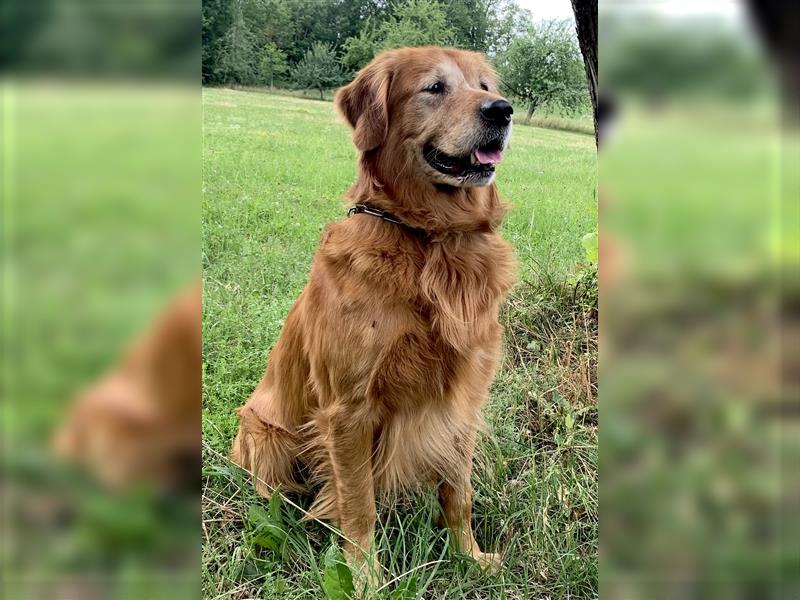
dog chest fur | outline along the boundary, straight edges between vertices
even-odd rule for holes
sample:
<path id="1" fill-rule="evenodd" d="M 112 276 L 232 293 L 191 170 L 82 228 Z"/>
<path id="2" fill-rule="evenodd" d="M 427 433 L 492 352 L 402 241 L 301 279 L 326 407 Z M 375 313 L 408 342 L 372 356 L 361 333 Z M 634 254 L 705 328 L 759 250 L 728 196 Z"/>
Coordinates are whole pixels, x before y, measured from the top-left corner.
<path id="1" fill-rule="evenodd" d="M 494 233 L 479 233 L 433 243 L 422 243 L 395 226 L 364 215 L 361 219 L 349 219 L 332 225 L 325 233 L 312 274 L 309 302 L 325 322 L 319 333 L 319 345 L 327 348 L 326 364 L 334 363 L 336 372 L 350 373 L 347 383 L 352 390 L 353 379 L 364 379 L 358 393 L 395 411 L 424 402 L 435 402 L 462 391 L 453 389 L 457 381 L 462 389 L 477 380 L 491 377 L 495 361 L 480 359 L 497 356 L 500 340 L 500 329 L 497 319 L 499 302 L 513 280 L 513 258 L 507 245 Z M 350 394 L 340 387 L 338 394 Z"/>

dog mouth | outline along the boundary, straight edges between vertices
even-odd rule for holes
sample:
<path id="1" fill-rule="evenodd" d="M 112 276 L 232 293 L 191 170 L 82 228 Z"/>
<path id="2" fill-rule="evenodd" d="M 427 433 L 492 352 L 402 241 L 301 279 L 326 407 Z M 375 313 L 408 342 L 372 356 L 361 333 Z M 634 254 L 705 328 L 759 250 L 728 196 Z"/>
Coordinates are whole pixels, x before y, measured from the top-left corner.
<path id="1" fill-rule="evenodd" d="M 442 174 L 459 179 L 480 179 L 490 177 L 495 171 L 495 165 L 501 162 L 503 150 L 502 142 L 494 142 L 476 148 L 466 155 L 458 156 L 449 155 L 429 143 L 423 147 L 423 157 L 430 167 Z"/>

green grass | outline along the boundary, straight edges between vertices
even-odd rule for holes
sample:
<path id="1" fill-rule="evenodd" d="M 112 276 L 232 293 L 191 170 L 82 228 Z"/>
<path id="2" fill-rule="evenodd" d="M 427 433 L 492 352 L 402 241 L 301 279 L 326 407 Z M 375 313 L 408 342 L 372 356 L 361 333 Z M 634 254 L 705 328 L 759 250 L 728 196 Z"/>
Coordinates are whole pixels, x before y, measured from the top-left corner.
<path id="1" fill-rule="evenodd" d="M 521 125 L 529 125 L 534 127 L 581 133 L 589 135 L 594 135 L 594 124 L 591 116 L 579 118 L 571 118 L 554 115 L 537 115 L 532 118 L 529 124 L 525 124 L 522 120 L 519 120 Z"/>
<path id="2" fill-rule="evenodd" d="M 267 93 L 271 95 L 276 95 L 324 101 L 330 102 L 334 99 L 335 89 L 324 90 L 321 99 L 319 90 L 311 89 L 284 87 L 276 86 L 271 88 L 267 86 L 259 85 L 247 85 L 233 84 L 225 87 L 232 90 L 254 92 Z"/>
<path id="3" fill-rule="evenodd" d="M 514 205 L 504 224 L 504 234 L 519 254 L 521 282 L 507 302 L 502 317 L 507 330 L 506 358 L 494 384 L 486 412 L 488 427 L 481 440 L 473 477 L 475 492 L 474 526 L 483 549 L 504 552 L 504 567 L 498 575 L 483 574 L 470 560 L 448 551 L 446 534 L 434 527 L 436 500 L 427 492 L 379 508 L 378 544 L 389 579 L 401 577 L 384 590 L 390 593 L 397 584 L 416 577 L 416 598 L 591 598 L 597 596 L 596 286 L 593 269 L 575 267 L 583 259 L 582 236 L 596 229 L 594 138 L 582 134 L 518 127 L 498 177 L 501 193 Z M 204 499 L 203 589 L 205 598 L 323 598 L 320 570 L 325 552 L 336 536 L 320 523 L 300 522 L 298 509 L 284 502 L 282 509 L 287 537 L 283 552 L 275 553 L 253 543 L 252 506 L 267 506 L 267 500 L 256 497 L 246 476 L 225 458 L 238 423 L 233 409 L 243 403 L 263 373 L 268 353 L 278 337 L 286 314 L 307 280 L 309 266 L 323 225 L 346 214 L 341 197 L 354 180 L 356 154 L 347 127 L 335 116 L 332 104 L 253 92 L 211 89 L 204 90 L 204 332 Z M 290 501 L 304 507 L 309 499 L 290 497 Z"/>

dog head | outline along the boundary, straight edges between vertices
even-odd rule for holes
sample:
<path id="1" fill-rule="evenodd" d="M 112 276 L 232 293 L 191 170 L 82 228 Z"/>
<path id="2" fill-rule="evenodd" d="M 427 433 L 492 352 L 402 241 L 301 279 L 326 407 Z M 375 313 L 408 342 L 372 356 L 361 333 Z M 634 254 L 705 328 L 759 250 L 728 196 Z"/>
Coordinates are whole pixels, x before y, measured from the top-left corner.
<path id="1" fill-rule="evenodd" d="M 433 47 L 395 49 L 382 53 L 358 73 L 353 82 L 339 90 L 335 98 L 336 105 L 354 130 L 353 140 L 357 148 L 365 155 L 372 153 L 390 155 L 392 162 L 382 161 L 382 175 L 389 180 L 401 177 L 421 178 L 430 185 L 444 185 L 459 188 L 486 186 L 494 182 L 495 170 L 510 139 L 513 108 L 498 92 L 495 74 L 483 56 L 475 52 Z"/>

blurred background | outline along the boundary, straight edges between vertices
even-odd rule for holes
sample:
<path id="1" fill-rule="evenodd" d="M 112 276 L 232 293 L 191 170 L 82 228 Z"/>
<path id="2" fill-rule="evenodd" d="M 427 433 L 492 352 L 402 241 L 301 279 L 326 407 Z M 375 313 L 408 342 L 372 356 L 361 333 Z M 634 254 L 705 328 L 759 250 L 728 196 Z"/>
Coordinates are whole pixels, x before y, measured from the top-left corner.
<path id="1" fill-rule="evenodd" d="M 800 503 L 797 364 L 798 249 L 797 10 L 782 2 L 690 1 L 668 0 L 649 2 L 603 0 L 600 4 L 600 86 L 604 109 L 600 158 L 601 414 L 600 465 L 600 549 L 601 598 L 797 598 L 800 571 L 798 513 Z"/>
<path id="2" fill-rule="evenodd" d="M 163 1 L 143 3 L 11 0 L 3 3 L 0 50 L 2 109 L 1 115 L 2 295 L 2 496 L 2 598 L 196 598 L 199 594 L 199 486 L 187 488 L 167 473 L 165 461 L 176 459 L 176 447 L 162 452 L 164 415 L 150 390 L 148 378 L 185 368 L 199 376 L 199 346 L 185 336 L 176 346 L 197 351 L 197 359 L 187 358 L 188 366 L 165 355 L 156 369 L 151 341 L 168 330 L 190 332 L 184 307 L 167 308 L 178 294 L 190 289 L 199 271 L 200 219 L 200 7 L 198 2 Z M 194 440 L 185 440 L 184 448 L 199 446 L 199 392 L 194 390 Z M 156 448 L 144 465 L 145 447 Z"/>

